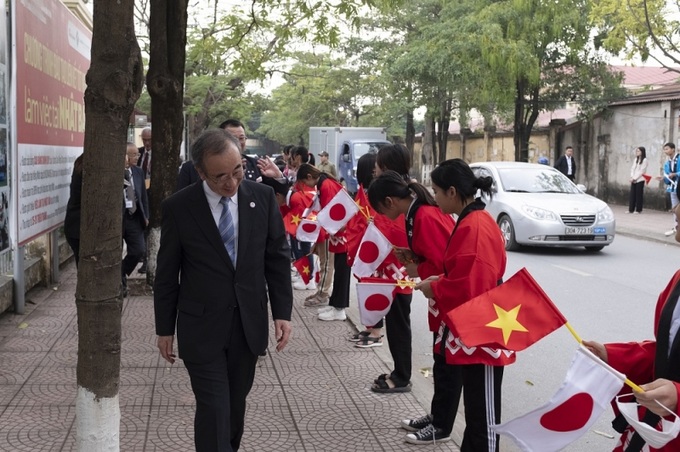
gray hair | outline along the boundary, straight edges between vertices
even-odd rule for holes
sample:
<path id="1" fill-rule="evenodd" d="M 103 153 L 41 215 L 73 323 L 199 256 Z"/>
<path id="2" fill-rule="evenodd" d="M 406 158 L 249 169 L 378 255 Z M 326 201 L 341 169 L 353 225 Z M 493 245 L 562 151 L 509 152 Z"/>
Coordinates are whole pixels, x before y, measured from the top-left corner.
<path id="1" fill-rule="evenodd" d="M 240 144 L 234 136 L 222 129 L 210 129 L 202 133 L 194 142 L 191 150 L 192 160 L 196 168 L 205 172 L 204 161 L 207 156 L 218 155 L 222 154 L 228 151 L 230 147 L 234 147 L 235 151 L 240 153 Z"/>

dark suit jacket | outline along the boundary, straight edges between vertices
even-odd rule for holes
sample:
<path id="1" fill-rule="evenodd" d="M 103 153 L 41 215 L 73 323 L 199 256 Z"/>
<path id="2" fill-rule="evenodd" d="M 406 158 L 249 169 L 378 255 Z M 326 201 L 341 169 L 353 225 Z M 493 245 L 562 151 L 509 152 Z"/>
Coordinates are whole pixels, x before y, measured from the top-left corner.
<path id="1" fill-rule="evenodd" d="M 200 180 L 200 177 L 194 165 L 193 161 L 189 160 L 181 165 L 178 176 L 175 191 L 178 191 Z"/>
<path id="2" fill-rule="evenodd" d="M 222 241 L 209 207 L 202 183 L 197 183 L 172 195 L 162 203 L 161 237 L 154 288 L 156 334 L 163 336 L 177 334 L 180 358 L 190 362 L 201 363 L 209 362 L 225 349 L 234 312 L 234 307 L 238 307 L 248 345 L 253 354 L 260 354 L 267 346 L 269 331 L 267 305 L 269 297 L 273 319 L 290 320 L 292 305 L 292 291 L 290 275 L 290 254 L 281 215 L 271 187 L 244 180 L 238 190 L 239 233 L 237 267 L 233 266 Z"/>
<path id="3" fill-rule="evenodd" d="M 65 237 L 79 240 L 80 236 L 81 203 L 82 186 L 82 168 L 79 172 L 74 170 L 70 185 L 70 195 L 67 204 L 64 222 L 64 231 Z"/>
<path id="4" fill-rule="evenodd" d="M 130 166 L 132 173 L 133 183 L 137 200 L 137 209 L 142 212 L 144 221 L 149 219 L 149 210 L 148 195 L 145 183 L 145 179 L 143 170 L 136 166 Z M 124 213 L 126 208 L 123 205 Z"/>
<path id="5" fill-rule="evenodd" d="M 150 169 L 149 167 L 148 169 L 148 161 L 144 163 L 145 152 L 146 154 L 146 148 L 143 146 L 138 148 L 139 155 L 138 159 L 137 166 L 141 168 L 145 177 Z"/>
<path id="6" fill-rule="evenodd" d="M 568 173 L 568 166 L 567 159 L 565 155 L 561 155 L 558 159 L 555 165 L 555 168 L 559 170 L 561 172 L 566 176 Z M 572 159 L 572 176 L 575 177 L 576 173 L 576 164 L 575 159 L 572 155 L 571 161 Z"/>

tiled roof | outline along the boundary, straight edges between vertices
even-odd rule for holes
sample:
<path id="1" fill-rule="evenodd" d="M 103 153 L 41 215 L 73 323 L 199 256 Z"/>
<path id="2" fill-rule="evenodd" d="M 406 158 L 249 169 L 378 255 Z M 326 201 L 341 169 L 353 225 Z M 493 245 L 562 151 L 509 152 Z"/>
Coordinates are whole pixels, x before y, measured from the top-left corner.
<path id="1" fill-rule="evenodd" d="M 680 80 L 680 72 L 675 72 L 662 67 L 625 66 L 610 66 L 615 71 L 622 72 L 624 76 L 624 86 L 629 89 L 635 90 L 647 87 L 654 88 L 676 83 Z"/>

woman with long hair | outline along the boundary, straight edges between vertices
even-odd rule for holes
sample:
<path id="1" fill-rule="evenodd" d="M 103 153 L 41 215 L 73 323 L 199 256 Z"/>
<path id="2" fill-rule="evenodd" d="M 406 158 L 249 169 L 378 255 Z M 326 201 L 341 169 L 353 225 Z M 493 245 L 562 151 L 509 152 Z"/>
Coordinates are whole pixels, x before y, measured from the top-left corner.
<path id="1" fill-rule="evenodd" d="M 429 277 L 416 286 L 426 297 L 434 299 L 442 319 L 453 309 L 495 287 L 502 282 L 507 260 L 502 234 L 493 218 L 484 210 L 485 204 L 476 195 L 478 191 L 492 196 L 492 179 L 488 177 L 476 177 L 466 162 L 461 159 L 451 159 L 443 162 L 433 170 L 431 177 L 435 200 L 443 213 L 459 215 L 445 251 L 443 274 Z M 455 366 L 459 372 L 455 370 L 434 375 L 436 380 L 431 416 L 402 421 L 402 426 L 409 430 L 420 429 L 406 436 L 407 443 L 426 444 L 451 439 L 446 415 L 456 393 L 453 389 L 462 383 L 466 424 L 461 451 L 499 451 L 499 437 L 488 427 L 501 421 L 501 388 L 504 366 L 515 361 L 514 353 L 499 353 L 486 347 L 466 347 L 449 329 L 446 322 L 442 322 L 434 346 L 435 366 Z"/>
<path id="2" fill-rule="evenodd" d="M 635 149 L 635 153 L 636 157 L 631 168 L 630 177 L 629 213 L 638 214 L 642 212 L 643 206 L 643 198 L 645 182 L 645 178 L 642 176 L 647 172 L 648 163 L 646 156 L 646 151 L 644 147 L 640 146 Z"/>

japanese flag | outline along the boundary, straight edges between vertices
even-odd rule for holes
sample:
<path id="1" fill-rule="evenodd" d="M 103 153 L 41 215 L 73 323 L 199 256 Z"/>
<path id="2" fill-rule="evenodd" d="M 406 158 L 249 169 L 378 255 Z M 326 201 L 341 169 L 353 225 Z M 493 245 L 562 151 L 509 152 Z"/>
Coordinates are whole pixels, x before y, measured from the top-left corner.
<path id="1" fill-rule="evenodd" d="M 349 194 L 344 189 L 337 192 L 336 194 L 324 208 L 318 212 L 317 219 L 319 223 L 329 234 L 334 235 L 347 224 L 347 223 L 359 210 L 359 208 Z"/>
<path id="2" fill-rule="evenodd" d="M 388 239 L 383 235 L 373 222 L 369 222 L 360 244 L 352 268 L 352 273 L 359 277 L 367 277 L 374 273 L 391 252 L 392 246 Z"/>
<path id="3" fill-rule="evenodd" d="M 551 452 L 561 450 L 587 432 L 592 425 L 609 405 L 609 403 L 622 388 L 625 376 L 610 367 L 582 346 L 580 346 L 567 373 L 565 381 L 557 392 L 546 405 L 513 420 L 497 425 L 491 425 L 491 429 L 498 433 L 510 436 L 524 452 Z"/>
<path id="4" fill-rule="evenodd" d="M 296 240 L 303 242 L 309 242 L 316 243 L 320 233 L 321 228 L 319 224 L 314 217 L 310 217 L 301 220 L 296 230 Z"/>
<path id="5" fill-rule="evenodd" d="M 366 282 L 362 281 L 356 284 L 357 292 L 357 296 L 361 323 L 366 326 L 372 326 L 378 323 L 387 313 L 391 306 L 394 296 L 395 285 L 390 282 L 376 278 L 369 278 L 369 280 L 378 280 L 376 281 Z"/>

